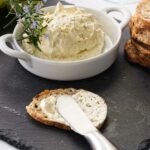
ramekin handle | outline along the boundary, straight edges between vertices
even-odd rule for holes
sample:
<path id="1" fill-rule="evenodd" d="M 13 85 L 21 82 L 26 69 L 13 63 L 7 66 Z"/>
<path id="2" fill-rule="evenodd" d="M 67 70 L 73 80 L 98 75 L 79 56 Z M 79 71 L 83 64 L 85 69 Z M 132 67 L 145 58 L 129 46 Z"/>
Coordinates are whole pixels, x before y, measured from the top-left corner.
<path id="1" fill-rule="evenodd" d="M 101 10 L 107 14 L 109 14 L 111 12 L 120 12 L 122 14 L 123 18 L 124 19 L 117 19 L 121 22 L 119 23 L 122 30 L 126 27 L 131 17 L 131 14 L 129 10 L 124 7 L 119 6 L 121 7 L 117 6 L 111 6 L 113 7 L 103 8 L 105 9 Z"/>
<path id="2" fill-rule="evenodd" d="M 19 51 L 11 48 L 6 44 L 8 43 L 12 43 L 13 42 L 13 38 L 14 38 L 12 34 L 6 34 L 0 37 L 0 50 L 4 53 L 8 55 L 16 58 L 25 60 L 29 60 L 30 56 L 29 58 L 29 55 L 22 51 Z"/>

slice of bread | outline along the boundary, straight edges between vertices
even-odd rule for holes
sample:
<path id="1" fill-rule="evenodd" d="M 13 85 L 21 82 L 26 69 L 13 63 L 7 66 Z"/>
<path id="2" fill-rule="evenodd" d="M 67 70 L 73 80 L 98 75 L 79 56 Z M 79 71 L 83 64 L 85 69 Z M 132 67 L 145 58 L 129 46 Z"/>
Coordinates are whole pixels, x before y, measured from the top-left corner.
<path id="1" fill-rule="evenodd" d="M 130 29 L 130 33 L 132 38 L 137 40 L 138 41 L 150 46 L 150 28 L 142 27 L 142 25 L 139 25 L 136 18 L 138 18 L 134 16 L 134 18 L 133 16 L 129 24 Z"/>
<path id="2" fill-rule="evenodd" d="M 62 95 L 71 95 L 79 105 L 83 111 L 92 122 L 95 127 L 100 128 L 106 118 L 107 114 L 107 106 L 103 99 L 99 96 L 91 92 L 81 89 L 67 88 L 69 89 L 62 89 L 50 90 L 46 90 L 42 92 L 33 98 L 32 102 L 27 106 L 26 107 L 27 113 L 34 119 L 44 124 L 57 127 L 60 128 L 69 130 L 71 129 L 67 122 L 64 120 L 58 112 L 56 106 L 57 100 L 57 96 Z M 42 102 L 45 101 L 48 108 L 50 110 L 48 115 L 44 112 L 41 106 Z"/>
<path id="3" fill-rule="evenodd" d="M 137 7 L 135 15 L 132 17 L 130 23 L 129 21 L 129 26 L 130 30 L 131 40 L 128 40 L 125 45 L 125 53 L 129 61 L 136 63 L 137 63 L 148 68 L 150 68 L 150 0 L 142 0 L 142 1 Z"/>
<path id="4" fill-rule="evenodd" d="M 133 25 L 137 25 L 135 26 L 140 29 L 144 29 L 145 28 L 150 29 L 150 24 L 146 24 L 142 21 L 144 20 L 140 18 L 139 15 L 135 14 L 136 15 L 132 16 L 131 20 L 133 24 Z"/>
<path id="5" fill-rule="evenodd" d="M 130 39 L 130 40 L 127 41 L 125 45 L 125 53 L 127 57 L 127 59 L 131 62 L 141 64 L 139 65 L 143 66 L 147 68 L 150 68 L 150 53 L 149 53 L 150 51 L 147 50 L 143 48 L 135 42 L 134 41 Z M 141 49 L 138 49 L 139 48 Z"/>
<path id="6" fill-rule="evenodd" d="M 150 0 L 144 0 L 140 3 L 139 4 L 136 9 L 137 19 L 138 17 L 141 21 L 142 19 L 143 24 L 146 26 L 150 26 Z"/>
<path id="7" fill-rule="evenodd" d="M 131 40 L 128 40 L 125 45 L 125 50 L 124 48 L 125 52 L 125 53 L 127 57 L 127 58 L 130 62 L 137 63 L 139 63 L 139 56 L 138 51 L 134 45 L 132 44 Z"/>
<path id="8" fill-rule="evenodd" d="M 148 68 L 150 68 L 150 49 L 147 49 L 138 43 L 136 41 L 132 40 L 132 44 L 136 47 L 137 50 L 138 48 L 139 62 L 140 64 Z"/>
<path id="9" fill-rule="evenodd" d="M 133 29 L 131 35 L 132 38 L 140 43 L 142 44 L 140 45 L 145 45 L 145 47 L 150 47 L 150 31 L 145 29 L 146 30 L 140 30 L 134 29 L 138 31 L 136 33 Z"/>
<path id="10" fill-rule="evenodd" d="M 132 42 L 136 47 L 137 49 L 143 52 L 146 52 L 146 54 L 149 54 L 150 50 L 150 45 L 148 45 L 135 38 L 131 37 L 132 41 Z"/>

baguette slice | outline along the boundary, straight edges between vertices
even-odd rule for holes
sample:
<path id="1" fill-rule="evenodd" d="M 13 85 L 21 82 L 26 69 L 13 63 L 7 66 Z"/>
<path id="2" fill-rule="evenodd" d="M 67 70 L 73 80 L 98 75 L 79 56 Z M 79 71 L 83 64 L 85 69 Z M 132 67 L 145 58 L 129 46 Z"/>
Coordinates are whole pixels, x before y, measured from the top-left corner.
<path id="1" fill-rule="evenodd" d="M 46 125 L 54 126 L 60 128 L 64 129 L 69 130 L 71 129 L 67 122 L 61 117 L 56 108 L 57 98 L 58 95 L 71 95 L 79 105 L 81 108 L 92 122 L 95 127 L 100 128 L 106 118 L 107 114 L 107 106 L 103 99 L 99 96 L 91 92 L 81 89 L 67 88 L 69 89 L 62 89 L 50 90 L 46 90 L 42 92 L 34 97 L 32 102 L 27 106 L 26 107 L 27 113 L 34 119 Z M 44 112 L 41 106 L 41 105 L 43 101 L 46 101 L 47 105 L 46 108 L 47 106 L 50 110 L 50 114 L 48 115 Z"/>
<path id="2" fill-rule="evenodd" d="M 142 20 L 143 24 L 146 26 L 150 26 L 150 0 L 144 0 L 140 3 L 138 4 L 140 5 L 138 5 L 136 10 L 137 18 L 140 18 L 138 19 Z"/>
<path id="3" fill-rule="evenodd" d="M 124 48 L 125 52 L 125 53 L 127 57 L 127 58 L 130 62 L 137 63 L 142 66 L 147 67 L 145 68 L 150 68 L 150 58 L 149 51 L 148 51 L 140 46 L 141 45 L 137 45 L 137 43 L 132 40 L 128 40 L 125 45 L 125 50 Z"/>
<path id="4" fill-rule="evenodd" d="M 125 53 L 127 57 L 127 58 L 130 62 L 137 63 L 139 63 L 139 56 L 138 51 L 134 45 L 132 44 L 131 40 L 128 40 L 125 45 L 125 50 L 124 48 L 125 52 Z"/>
<path id="5" fill-rule="evenodd" d="M 132 38 L 137 40 L 138 41 L 142 43 L 150 46 L 150 27 L 148 28 L 149 27 L 145 28 L 147 27 L 142 27 L 142 24 L 141 23 L 139 24 L 136 18 L 138 17 L 134 16 L 134 18 L 133 16 L 129 24 L 131 36 Z"/>
<path id="6" fill-rule="evenodd" d="M 147 49 L 138 43 L 133 40 L 132 41 L 133 45 L 137 48 L 135 49 L 138 49 L 139 54 L 138 52 L 139 58 L 139 63 L 144 66 L 148 68 L 150 68 L 150 50 L 148 49 Z"/>
<path id="7" fill-rule="evenodd" d="M 150 31 L 145 29 L 143 30 L 141 30 L 133 29 L 131 35 L 131 37 L 143 45 L 145 45 L 145 47 L 150 47 Z M 136 30 L 138 31 L 135 31 Z"/>
<path id="8" fill-rule="evenodd" d="M 137 27 L 138 29 L 142 29 L 146 28 L 150 30 L 150 24 L 144 24 L 146 23 L 142 21 L 144 20 L 140 17 L 139 18 L 139 14 L 134 14 L 136 15 L 132 16 L 131 20 L 132 24 L 130 25 L 133 25 Z M 129 25 L 129 27 L 133 27 L 131 26 Z M 130 24 L 130 23 L 129 22 L 129 24 Z"/>

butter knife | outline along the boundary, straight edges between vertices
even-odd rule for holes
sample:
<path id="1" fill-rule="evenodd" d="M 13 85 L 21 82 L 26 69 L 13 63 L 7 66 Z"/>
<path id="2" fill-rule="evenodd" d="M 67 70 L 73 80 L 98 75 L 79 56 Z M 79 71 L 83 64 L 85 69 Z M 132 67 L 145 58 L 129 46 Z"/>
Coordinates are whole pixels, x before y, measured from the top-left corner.
<path id="1" fill-rule="evenodd" d="M 57 102 L 56 106 L 60 115 L 66 120 L 71 127 L 71 129 L 78 133 L 79 134 L 83 136 L 87 139 L 91 146 L 93 150 L 117 150 L 117 148 L 108 140 L 96 129 L 88 118 L 76 102 L 72 97 L 67 95 L 62 95 L 64 96 L 58 96 L 57 98 Z"/>

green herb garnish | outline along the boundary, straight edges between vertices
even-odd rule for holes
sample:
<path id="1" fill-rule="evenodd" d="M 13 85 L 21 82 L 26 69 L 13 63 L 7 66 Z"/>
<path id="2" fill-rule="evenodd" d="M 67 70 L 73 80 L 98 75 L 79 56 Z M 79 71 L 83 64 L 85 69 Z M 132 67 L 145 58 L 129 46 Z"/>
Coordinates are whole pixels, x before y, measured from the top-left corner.
<path id="1" fill-rule="evenodd" d="M 39 39 L 43 31 L 46 27 L 46 24 L 44 27 L 43 24 L 44 19 L 43 16 L 44 14 L 42 10 L 41 9 L 43 6 L 44 4 L 42 3 L 47 1 L 46 0 L 42 1 L 38 1 L 28 0 L 21 2 L 18 0 L 8 0 L 11 7 L 9 14 L 6 17 L 10 14 L 15 14 L 15 17 L 3 28 L 5 28 L 12 22 L 16 19 L 17 19 L 17 22 L 23 24 L 24 29 L 22 35 L 22 39 L 28 38 L 26 39 L 30 40 L 28 41 L 38 48 L 38 42 L 40 42 Z"/>

